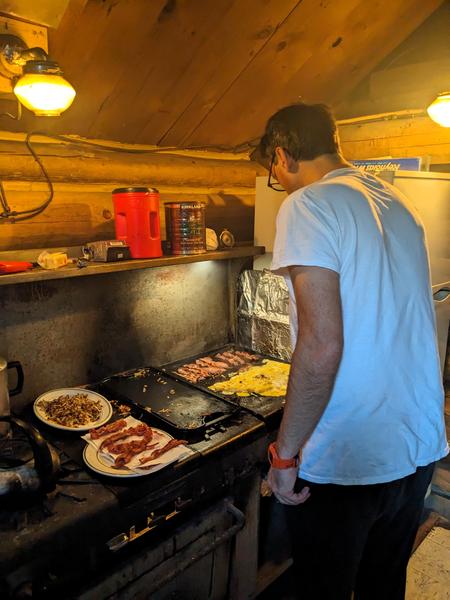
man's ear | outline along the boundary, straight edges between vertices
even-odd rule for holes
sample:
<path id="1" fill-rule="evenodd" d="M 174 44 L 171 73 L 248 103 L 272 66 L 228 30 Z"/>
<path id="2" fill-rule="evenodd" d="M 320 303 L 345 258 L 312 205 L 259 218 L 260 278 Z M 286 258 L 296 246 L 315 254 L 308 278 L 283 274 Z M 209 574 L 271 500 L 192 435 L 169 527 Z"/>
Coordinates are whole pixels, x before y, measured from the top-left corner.
<path id="1" fill-rule="evenodd" d="M 287 171 L 291 173 L 296 173 L 298 169 L 298 163 L 284 148 L 280 147 L 275 147 L 275 151 L 277 158 L 277 164 L 281 164 L 282 167 Z"/>
<path id="2" fill-rule="evenodd" d="M 288 168 L 288 154 L 285 150 L 285 149 L 279 146 L 278 145 L 275 149 L 276 159 L 277 157 L 276 163 L 277 165 L 281 165 L 283 169 L 287 170 Z"/>

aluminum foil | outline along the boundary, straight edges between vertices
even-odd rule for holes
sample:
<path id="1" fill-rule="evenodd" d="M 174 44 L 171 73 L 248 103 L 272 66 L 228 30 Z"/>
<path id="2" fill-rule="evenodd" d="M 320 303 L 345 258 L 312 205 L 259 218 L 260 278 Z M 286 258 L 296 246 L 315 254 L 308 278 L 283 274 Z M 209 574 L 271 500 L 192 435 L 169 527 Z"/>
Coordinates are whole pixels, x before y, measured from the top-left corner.
<path id="1" fill-rule="evenodd" d="M 274 274 L 266 270 L 261 271 L 247 270 L 242 273 L 238 281 L 237 340 L 239 344 L 260 353 L 272 355 L 289 361 L 292 354 L 289 323 L 289 293 L 283 277 Z"/>

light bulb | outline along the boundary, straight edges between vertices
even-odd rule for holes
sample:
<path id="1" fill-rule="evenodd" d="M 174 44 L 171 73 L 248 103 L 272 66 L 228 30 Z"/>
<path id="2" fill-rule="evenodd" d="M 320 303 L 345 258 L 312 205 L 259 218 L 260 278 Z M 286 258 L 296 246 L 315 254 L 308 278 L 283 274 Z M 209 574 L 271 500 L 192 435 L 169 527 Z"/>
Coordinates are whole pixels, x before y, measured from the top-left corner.
<path id="1" fill-rule="evenodd" d="M 38 116 L 58 116 L 68 108 L 72 103 L 76 93 L 71 84 L 60 75 L 39 73 L 33 74 L 29 73 L 23 75 L 17 82 L 14 88 L 14 93 L 21 103 L 27 108 Z"/>
<path id="2" fill-rule="evenodd" d="M 450 92 L 446 92 L 438 95 L 438 96 L 434 101 L 427 109 L 428 114 L 433 121 L 444 127 L 450 127 Z"/>

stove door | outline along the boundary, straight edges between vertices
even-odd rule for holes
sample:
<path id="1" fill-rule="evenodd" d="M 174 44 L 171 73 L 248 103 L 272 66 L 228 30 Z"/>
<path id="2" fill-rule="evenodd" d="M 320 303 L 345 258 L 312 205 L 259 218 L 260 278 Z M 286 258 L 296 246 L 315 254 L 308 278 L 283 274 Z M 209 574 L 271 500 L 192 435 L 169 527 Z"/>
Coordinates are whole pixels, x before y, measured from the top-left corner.
<path id="1" fill-rule="evenodd" d="M 204 600 L 218 600 L 227 596 L 228 577 L 231 554 L 231 541 L 244 525 L 245 519 L 243 514 L 225 499 L 198 514 L 179 527 L 167 538 L 130 556 L 131 547 L 134 539 L 138 539 L 140 532 L 134 533 L 135 537 L 120 533 L 113 543 L 117 555 L 126 547 L 128 553 L 122 564 L 115 563 L 115 567 L 100 580 L 77 593 L 76 597 L 81 600 L 96 600 L 100 598 L 119 597 L 123 600 L 150 597 L 154 600 L 164 600 L 171 597 L 188 598 L 200 598 Z"/>

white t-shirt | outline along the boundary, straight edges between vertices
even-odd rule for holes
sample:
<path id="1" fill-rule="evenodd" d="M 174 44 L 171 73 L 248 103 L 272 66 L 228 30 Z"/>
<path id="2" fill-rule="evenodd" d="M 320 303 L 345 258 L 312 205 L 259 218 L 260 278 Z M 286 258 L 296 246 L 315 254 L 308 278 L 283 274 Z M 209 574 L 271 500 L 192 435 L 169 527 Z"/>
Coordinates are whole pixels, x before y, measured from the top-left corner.
<path id="1" fill-rule="evenodd" d="M 285 276 L 291 298 L 291 325 L 294 343 L 298 332 L 293 287 L 286 267 L 295 265 L 324 267 L 339 273 L 343 316 L 344 343 L 343 354 L 329 403 L 316 428 L 303 450 L 299 476 L 311 482 L 345 484 L 370 484 L 392 481 L 414 473 L 417 467 L 427 465 L 445 456 L 448 451 L 444 421 L 444 398 L 435 326 L 435 319 L 424 230 L 417 212 L 406 198 L 392 186 L 373 176 L 353 168 L 342 168 L 330 172 L 320 180 L 289 195 L 283 203 L 278 214 L 272 269 Z"/>

